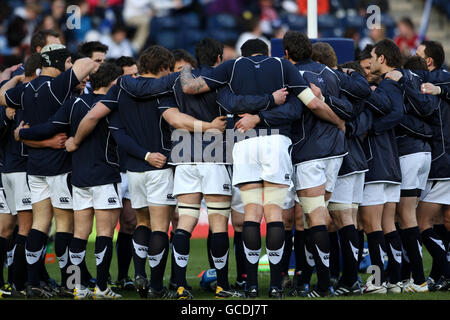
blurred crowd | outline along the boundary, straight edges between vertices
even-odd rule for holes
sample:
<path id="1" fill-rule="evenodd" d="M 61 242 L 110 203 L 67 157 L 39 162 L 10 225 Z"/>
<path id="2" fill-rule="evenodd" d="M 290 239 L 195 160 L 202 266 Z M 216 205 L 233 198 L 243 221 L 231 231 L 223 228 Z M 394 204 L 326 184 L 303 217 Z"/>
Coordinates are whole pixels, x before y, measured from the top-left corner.
<path id="1" fill-rule="evenodd" d="M 0 17 L 0 64 L 3 68 L 23 61 L 30 53 L 30 38 L 35 31 L 43 29 L 52 29 L 59 32 L 69 50 L 74 51 L 82 41 L 100 41 L 109 47 L 107 58 L 117 58 L 123 56 L 138 56 L 141 51 L 150 44 L 160 44 L 169 49 L 181 48 L 193 53 L 194 44 L 207 35 L 225 43 L 225 59 L 230 59 L 240 55 L 240 45 L 250 38 L 259 38 L 269 43 L 270 38 L 282 38 L 287 30 L 292 29 L 306 32 L 307 0 L 41 0 L 7 0 L 2 2 Z M 419 43 L 416 28 L 407 16 L 396 23 L 389 14 L 389 0 L 318 0 L 319 37 L 341 37 L 352 38 L 355 42 L 355 56 L 368 44 L 372 44 L 386 37 L 393 38 L 406 56 L 414 53 Z M 380 28 L 368 30 L 366 22 L 368 5 L 379 5 L 382 19 Z M 70 27 L 75 23 L 79 23 L 76 29 Z"/>

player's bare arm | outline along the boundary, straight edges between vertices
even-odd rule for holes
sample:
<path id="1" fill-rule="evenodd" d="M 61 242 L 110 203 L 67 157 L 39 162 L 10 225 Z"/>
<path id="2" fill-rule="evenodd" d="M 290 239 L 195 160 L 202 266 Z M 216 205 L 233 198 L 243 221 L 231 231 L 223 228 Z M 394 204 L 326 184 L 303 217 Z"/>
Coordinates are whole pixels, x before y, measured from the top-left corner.
<path id="1" fill-rule="evenodd" d="M 180 76 L 180 82 L 184 93 L 189 94 L 197 94 L 205 92 L 210 91 L 210 89 L 203 78 L 201 77 L 195 78 L 193 77 L 190 65 L 186 65 L 181 69 Z"/>
<path id="2" fill-rule="evenodd" d="M 19 75 L 14 77 L 4 84 L 0 89 L 0 105 L 7 105 L 6 100 L 6 93 L 8 90 L 13 88 L 23 81 L 24 77 L 24 75 Z"/>
<path id="3" fill-rule="evenodd" d="M 226 120 L 226 116 L 221 116 L 216 118 L 211 122 L 207 122 L 199 120 L 193 117 L 186 114 L 182 113 L 176 108 L 170 108 L 163 113 L 163 117 L 170 125 L 176 129 L 182 129 L 187 130 L 192 133 L 200 128 L 202 132 L 212 129 L 216 129 L 222 132 L 225 130 Z"/>

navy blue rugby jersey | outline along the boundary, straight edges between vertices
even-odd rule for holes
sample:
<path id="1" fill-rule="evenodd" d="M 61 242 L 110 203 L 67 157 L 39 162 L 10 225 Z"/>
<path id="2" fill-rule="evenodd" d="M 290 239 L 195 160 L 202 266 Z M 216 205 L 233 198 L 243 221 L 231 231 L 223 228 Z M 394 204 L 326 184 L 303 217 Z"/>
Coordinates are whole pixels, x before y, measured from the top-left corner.
<path id="1" fill-rule="evenodd" d="M 24 88 L 16 87 L 11 89 L 6 92 L 6 98 L 8 106 L 16 109 L 23 108 L 23 120 L 31 126 L 47 122 L 56 112 L 70 96 L 72 90 L 79 82 L 71 67 L 56 78 L 48 76 L 40 76 L 26 84 Z M 36 148 L 28 147 L 28 152 L 27 173 L 31 175 L 46 176 L 52 176 L 66 173 L 71 171 L 71 156 L 63 149 L 56 150 L 49 148 Z"/>
<path id="2" fill-rule="evenodd" d="M 14 138 L 14 130 L 19 124 L 23 116 L 23 109 L 17 109 L 14 118 L 11 120 L 7 118 L 5 112 L 6 108 L 1 106 L 0 116 L 1 120 L 0 125 L 3 131 L 3 136 L 1 146 L 4 152 L 2 172 L 6 173 L 19 172 L 26 172 L 27 164 L 27 147 L 21 142 L 16 141 Z M 21 83 L 17 85 L 23 89 L 25 84 Z M 7 82 L 6 80 L 0 84 L 0 87 Z"/>
<path id="3" fill-rule="evenodd" d="M 119 159 L 117 145 L 108 128 L 108 118 L 102 118 L 91 133 L 85 138 L 76 151 L 72 153 L 72 171 L 71 184 L 77 187 L 88 187 L 104 185 L 112 183 L 117 183 L 121 181 L 119 170 Z M 77 98 L 67 101 L 48 122 L 37 125 L 30 128 L 21 130 L 20 135 L 22 139 L 39 140 L 48 138 L 59 132 L 63 132 L 69 128 L 70 135 L 74 136 L 82 119 L 99 100 L 103 99 L 106 95 L 98 95 L 91 93 L 87 93 Z"/>
<path id="4" fill-rule="evenodd" d="M 116 85 L 110 88 L 105 98 L 100 101 L 113 111 L 110 117 L 110 128 L 120 147 L 125 149 L 128 154 L 126 162 L 126 169 L 135 172 L 143 172 L 151 170 L 161 170 L 152 166 L 144 159 L 146 152 L 159 152 L 169 158 L 171 149 L 171 129 L 169 124 L 163 119 L 162 115 L 167 109 L 178 106 L 172 94 L 168 94 L 156 97 L 140 98 L 132 95 L 121 87 L 121 82 L 122 78 L 119 78 Z M 122 131 L 142 149 L 146 151 L 143 155 L 142 152 L 138 155 L 134 153 L 129 149 L 130 145 L 122 144 L 120 137 L 115 137 L 122 132 Z M 142 79 L 147 81 L 152 78 L 145 78 L 141 77 L 136 80 Z M 167 164 L 162 169 L 167 168 Z"/>
<path id="5" fill-rule="evenodd" d="M 271 57 L 260 55 L 257 56 L 241 57 L 237 59 L 226 61 L 210 71 L 209 73 L 202 76 L 211 90 L 227 85 L 229 86 L 233 94 L 240 95 L 261 95 L 270 94 L 279 89 L 286 87 L 290 92 L 296 96 L 309 87 L 300 75 L 294 65 L 285 59 Z M 265 121 L 262 121 L 254 128 L 258 134 L 259 129 L 266 129 L 268 134 L 273 133 L 272 129 L 278 130 L 279 134 L 290 136 L 291 130 L 291 123 L 280 124 L 276 126 L 268 126 Z"/>

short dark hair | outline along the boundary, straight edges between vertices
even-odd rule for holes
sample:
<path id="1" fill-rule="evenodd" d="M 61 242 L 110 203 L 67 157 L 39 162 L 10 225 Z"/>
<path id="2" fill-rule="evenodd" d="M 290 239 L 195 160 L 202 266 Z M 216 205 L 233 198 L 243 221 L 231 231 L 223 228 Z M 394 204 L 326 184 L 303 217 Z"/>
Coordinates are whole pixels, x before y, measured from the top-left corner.
<path id="1" fill-rule="evenodd" d="M 101 52 L 106 53 L 108 50 L 108 46 L 98 41 L 88 41 L 90 42 L 85 42 L 81 43 L 78 47 L 78 52 L 82 55 L 86 57 L 92 58 L 93 52 Z"/>
<path id="2" fill-rule="evenodd" d="M 42 48 L 47 44 L 47 37 L 49 36 L 60 37 L 60 35 L 57 31 L 49 29 L 45 29 L 47 30 L 40 30 L 34 33 L 31 38 L 30 45 L 30 49 L 31 53 L 37 52 L 36 51 L 36 50 L 38 46 Z"/>
<path id="3" fill-rule="evenodd" d="M 425 52 L 426 57 L 429 57 L 433 59 L 434 66 L 437 68 L 441 68 L 444 62 L 445 58 L 445 53 L 443 47 L 441 43 L 436 41 L 425 40 L 420 44 L 425 46 L 424 54 Z"/>
<path id="4" fill-rule="evenodd" d="M 183 49 L 175 49 L 171 51 L 174 56 L 174 58 L 175 62 L 183 60 L 187 62 L 194 68 L 198 67 L 197 66 L 197 62 L 195 58 L 187 51 Z"/>
<path id="5" fill-rule="evenodd" d="M 347 68 L 355 70 L 357 72 L 365 77 L 366 75 L 364 70 L 361 66 L 359 62 L 355 61 L 352 61 L 344 63 L 340 65 L 339 64 L 339 68 Z"/>
<path id="6" fill-rule="evenodd" d="M 411 56 L 407 58 L 406 57 L 403 67 L 404 69 L 415 70 L 423 70 L 428 71 L 426 60 L 419 56 Z"/>
<path id="7" fill-rule="evenodd" d="M 103 87 L 107 87 L 117 78 L 122 75 L 122 71 L 120 67 L 112 63 L 104 62 L 99 68 L 96 72 L 90 75 L 89 79 L 93 90 L 96 90 Z"/>
<path id="8" fill-rule="evenodd" d="M 140 74 L 150 73 L 155 74 L 159 73 L 161 69 L 173 69 L 175 60 L 173 54 L 167 49 L 159 45 L 152 45 L 143 51 L 138 60 L 138 69 Z"/>
<path id="9" fill-rule="evenodd" d="M 223 53 L 223 49 L 224 47 L 222 43 L 214 39 L 210 38 L 205 38 L 196 44 L 195 49 L 195 55 L 199 65 L 204 65 L 213 66 L 217 61 L 218 56 L 222 57 Z"/>
<path id="10" fill-rule="evenodd" d="M 129 67 L 134 65 L 138 63 L 137 62 L 135 58 L 127 56 L 121 56 L 114 61 L 115 64 L 121 68 L 125 67 Z"/>
<path id="11" fill-rule="evenodd" d="M 317 42 L 312 45 L 312 55 L 311 57 L 313 61 L 316 61 L 325 65 L 330 68 L 333 68 L 337 66 L 337 57 L 335 52 L 333 48 L 329 43 L 323 42 Z"/>
<path id="12" fill-rule="evenodd" d="M 358 61 L 366 60 L 367 59 L 371 59 L 371 51 L 373 50 L 374 46 L 371 44 L 367 44 L 365 48 L 361 51 L 358 57 Z"/>
<path id="13" fill-rule="evenodd" d="M 111 31 L 111 35 L 112 34 L 116 33 L 120 31 L 127 33 L 128 31 L 127 27 L 125 27 L 127 26 L 121 23 L 116 23 L 113 27 Z"/>
<path id="14" fill-rule="evenodd" d="M 30 77 L 36 74 L 36 70 L 40 68 L 42 68 L 42 58 L 40 54 L 35 52 L 30 55 L 27 59 L 25 63 L 24 70 L 24 74 L 26 77 Z"/>
<path id="15" fill-rule="evenodd" d="M 406 25 L 412 29 L 414 29 L 414 25 L 411 19 L 412 18 L 406 17 L 404 17 L 400 19 L 399 23 L 402 23 Z"/>
<path id="16" fill-rule="evenodd" d="M 376 56 L 378 57 L 382 55 L 385 57 L 386 61 L 386 65 L 393 68 L 397 68 L 401 67 L 402 63 L 402 56 L 399 47 L 392 40 L 388 39 L 384 39 L 376 43 L 374 47 Z"/>
<path id="17" fill-rule="evenodd" d="M 312 54 L 312 45 L 310 40 L 304 33 L 297 31 L 288 31 L 284 36 L 282 41 L 284 50 L 288 51 L 288 57 L 294 61 L 297 62 L 307 59 L 310 59 Z"/>
<path id="18" fill-rule="evenodd" d="M 246 57 L 250 56 L 254 54 L 261 54 L 267 56 L 268 56 L 269 52 L 269 51 L 268 47 L 266 43 L 260 39 L 255 38 L 257 39 L 251 39 L 246 41 L 240 48 L 242 56 Z"/>

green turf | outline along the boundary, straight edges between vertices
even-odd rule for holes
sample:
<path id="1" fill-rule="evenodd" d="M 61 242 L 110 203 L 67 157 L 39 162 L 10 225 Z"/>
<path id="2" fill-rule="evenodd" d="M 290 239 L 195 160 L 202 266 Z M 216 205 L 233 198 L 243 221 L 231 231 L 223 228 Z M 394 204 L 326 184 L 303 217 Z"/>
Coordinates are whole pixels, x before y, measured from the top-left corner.
<path id="1" fill-rule="evenodd" d="M 209 268 L 208 259 L 206 253 L 206 239 L 192 239 L 190 246 L 191 250 L 187 272 L 188 284 L 193 287 L 192 293 L 195 299 L 214 299 L 214 294 L 205 290 L 200 287 L 200 278 L 196 277 L 203 271 Z M 338 297 L 330 299 L 357 300 L 423 300 L 450 300 L 450 291 L 448 292 L 435 292 L 419 294 L 399 294 L 377 295 L 370 295 L 354 297 Z M 94 253 L 94 238 L 91 238 L 88 244 L 86 257 L 87 267 L 95 278 L 96 267 Z M 267 296 L 269 280 L 269 274 L 260 272 L 259 277 L 260 298 L 266 300 Z M 230 249 L 229 274 L 230 283 L 234 283 L 236 275 L 236 266 L 233 251 Z M 60 282 L 60 273 L 58 263 L 47 264 L 47 269 L 51 277 Z M 424 247 L 423 254 L 425 275 L 428 275 L 431 267 L 431 257 Z M 114 253 L 110 272 L 113 280 L 117 280 L 117 259 L 115 251 Z M 124 299 L 140 299 L 136 292 L 121 292 Z M 170 258 L 166 268 L 164 280 L 165 285 L 168 285 L 170 274 Z M 134 272 L 133 263 L 131 263 L 129 273 L 130 277 L 133 278 Z M 313 273 L 312 283 L 316 283 L 316 275 Z M 369 275 L 361 273 L 361 277 L 365 280 Z M 150 275 L 150 268 L 147 262 L 147 274 Z M 285 299 L 303 299 L 301 298 L 292 298 L 288 297 Z M 230 248 L 232 248 L 232 239 L 230 239 Z M 266 254 L 264 248 L 262 254 Z M 266 243 L 263 238 L 262 243 Z"/>

